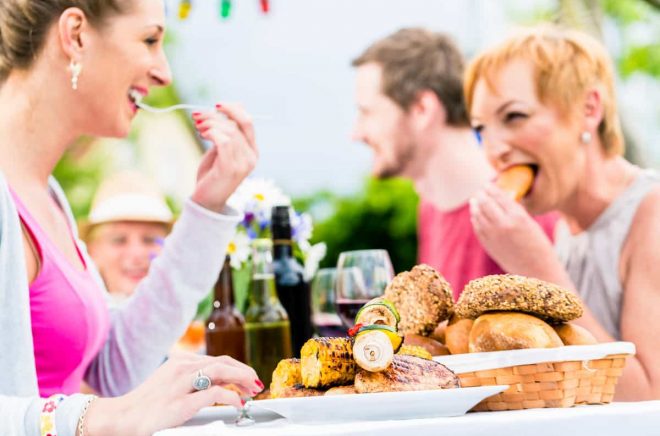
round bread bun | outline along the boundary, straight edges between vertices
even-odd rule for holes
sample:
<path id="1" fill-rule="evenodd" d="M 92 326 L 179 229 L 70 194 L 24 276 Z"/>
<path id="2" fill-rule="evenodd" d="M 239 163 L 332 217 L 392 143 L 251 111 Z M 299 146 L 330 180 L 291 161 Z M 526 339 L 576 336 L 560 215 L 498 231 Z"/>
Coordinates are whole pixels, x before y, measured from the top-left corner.
<path id="1" fill-rule="evenodd" d="M 459 318 L 455 315 L 453 315 L 448 322 L 445 334 L 446 343 L 445 343 L 451 354 L 461 354 L 469 352 L 469 336 L 474 323 L 473 319 Z"/>
<path id="2" fill-rule="evenodd" d="M 594 336 L 586 329 L 577 325 L 569 323 L 552 326 L 564 344 L 565 345 L 591 345 L 599 343 Z"/>
<path id="3" fill-rule="evenodd" d="M 563 346 L 563 342 L 551 326 L 538 318 L 524 313 L 508 312 L 497 312 L 482 315 L 475 320 L 469 336 L 469 353 L 535 348 L 553 348 Z"/>
<path id="4" fill-rule="evenodd" d="M 470 281 L 465 287 L 454 309 L 456 314 L 461 318 L 468 318 L 475 319 L 485 312 L 498 311 L 515 311 L 531 314 L 553 324 L 569 321 L 581 317 L 584 309 L 576 295 L 556 285 L 541 280 L 515 275 L 507 274 L 505 275 L 492 275 Z"/>
<path id="5" fill-rule="evenodd" d="M 445 343 L 446 331 L 448 320 L 443 320 L 445 321 L 440 322 L 433 332 L 429 335 L 430 338 L 435 339 L 435 340 L 444 344 Z"/>
<path id="6" fill-rule="evenodd" d="M 432 338 L 415 334 L 407 334 L 404 336 L 404 340 L 403 344 L 406 345 L 418 346 L 425 349 L 433 356 L 446 355 L 450 354 L 448 348 L 443 344 Z"/>
<path id="7" fill-rule="evenodd" d="M 399 331 L 404 334 L 415 334 L 426 336 L 433 332 L 440 322 L 449 318 L 452 312 L 453 306 L 452 290 L 448 282 L 432 267 L 422 264 L 414 267 L 411 271 L 398 274 L 387 287 L 384 294 L 385 298 L 394 304 L 400 316 L 398 327 Z"/>

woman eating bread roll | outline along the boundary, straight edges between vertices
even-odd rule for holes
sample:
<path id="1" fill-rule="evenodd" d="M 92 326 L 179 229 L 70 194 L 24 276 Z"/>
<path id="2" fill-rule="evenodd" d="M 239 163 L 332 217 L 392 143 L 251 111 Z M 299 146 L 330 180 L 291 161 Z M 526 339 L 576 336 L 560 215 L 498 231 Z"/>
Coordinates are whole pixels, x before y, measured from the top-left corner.
<path id="1" fill-rule="evenodd" d="M 576 323 L 593 333 L 599 342 L 622 340 L 635 342 L 637 355 L 629 360 L 617 389 L 617 400 L 660 399 L 660 353 L 656 337 L 660 330 L 660 267 L 660 252 L 656 249 L 660 244 L 660 179 L 656 173 L 631 164 L 622 157 L 624 146 L 617 111 L 611 62 L 603 46 L 590 36 L 553 27 L 539 27 L 525 31 L 482 53 L 474 59 L 466 73 L 465 90 L 472 125 L 480 134 L 489 159 L 500 174 L 522 165 L 534 176 L 530 186 L 523 194 L 495 183 L 488 186 L 471 201 L 472 223 L 481 242 L 505 270 L 557 284 L 576 293 L 585 305 L 585 313 Z M 527 213 L 539 214 L 558 209 L 564 220 L 557 228 L 554 248 Z"/>

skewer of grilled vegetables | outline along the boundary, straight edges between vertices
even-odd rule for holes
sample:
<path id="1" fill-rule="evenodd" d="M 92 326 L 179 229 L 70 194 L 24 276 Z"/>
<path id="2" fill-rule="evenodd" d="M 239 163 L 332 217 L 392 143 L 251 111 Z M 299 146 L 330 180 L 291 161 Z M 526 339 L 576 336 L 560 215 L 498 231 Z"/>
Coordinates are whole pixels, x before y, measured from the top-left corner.
<path id="1" fill-rule="evenodd" d="M 356 371 L 356 367 L 352 351 L 352 339 L 336 337 L 334 338 L 322 337 L 308 340 L 301 349 L 301 372 L 302 384 L 307 388 L 325 388 L 336 386 L 352 384 Z"/>
<path id="2" fill-rule="evenodd" d="M 393 303 L 383 297 L 377 297 L 365 304 L 358 312 L 355 318 L 355 325 L 359 324 L 368 325 L 373 324 L 386 325 L 396 329 L 400 318 L 399 314 Z"/>
<path id="3" fill-rule="evenodd" d="M 385 325 L 376 324 L 366 325 L 357 324 L 349 333 L 355 340 L 353 346 L 353 356 L 358 366 L 368 371 L 376 372 L 385 370 L 391 363 L 395 352 L 397 352 L 403 342 L 403 338 L 398 334 L 395 328 Z"/>

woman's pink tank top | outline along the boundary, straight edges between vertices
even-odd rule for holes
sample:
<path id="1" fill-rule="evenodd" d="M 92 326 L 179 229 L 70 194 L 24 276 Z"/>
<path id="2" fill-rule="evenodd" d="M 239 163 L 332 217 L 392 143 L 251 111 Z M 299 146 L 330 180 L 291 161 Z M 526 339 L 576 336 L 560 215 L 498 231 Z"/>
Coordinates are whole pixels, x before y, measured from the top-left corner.
<path id="1" fill-rule="evenodd" d="M 109 315 L 103 292 L 88 270 L 86 263 L 76 244 L 76 250 L 86 270 L 81 271 L 72 265 L 34 219 L 17 195 L 12 190 L 12 195 L 22 223 L 30 234 L 40 258 L 40 272 L 30 286 L 30 309 L 36 369 L 40 394 L 44 398 L 56 393 L 71 394 L 79 392 L 87 367 L 99 351 L 107 336 L 109 327 Z"/>

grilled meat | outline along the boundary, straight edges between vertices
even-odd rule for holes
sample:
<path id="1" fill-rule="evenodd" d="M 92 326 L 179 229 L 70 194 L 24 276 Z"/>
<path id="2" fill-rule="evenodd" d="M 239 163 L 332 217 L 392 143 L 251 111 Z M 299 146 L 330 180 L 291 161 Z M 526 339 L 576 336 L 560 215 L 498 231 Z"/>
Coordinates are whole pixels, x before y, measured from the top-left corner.
<path id="1" fill-rule="evenodd" d="M 354 385 L 351 385 L 347 386 L 339 386 L 331 388 L 325 392 L 326 397 L 327 396 L 332 395 L 337 395 L 356 394 L 357 392 Z"/>
<path id="2" fill-rule="evenodd" d="M 395 355 L 391 366 L 384 371 L 375 373 L 359 370 L 355 378 L 355 388 L 358 393 L 363 393 L 443 389 L 460 387 L 459 379 L 453 372 L 443 365 L 434 361 L 412 356 L 400 355 Z"/>
<path id="3" fill-rule="evenodd" d="M 312 396 L 320 396 L 325 394 L 324 390 L 315 389 L 311 388 L 306 388 L 301 384 L 297 384 L 293 386 L 284 387 L 278 391 L 278 396 L 276 396 L 271 392 L 270 399 L 279 398 L 309 397 Z"/>

